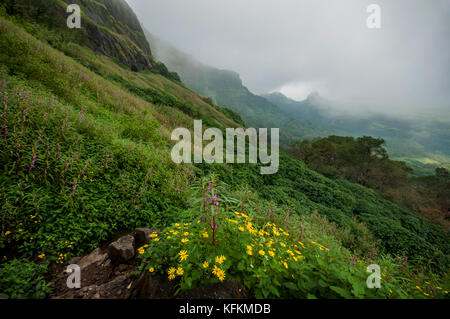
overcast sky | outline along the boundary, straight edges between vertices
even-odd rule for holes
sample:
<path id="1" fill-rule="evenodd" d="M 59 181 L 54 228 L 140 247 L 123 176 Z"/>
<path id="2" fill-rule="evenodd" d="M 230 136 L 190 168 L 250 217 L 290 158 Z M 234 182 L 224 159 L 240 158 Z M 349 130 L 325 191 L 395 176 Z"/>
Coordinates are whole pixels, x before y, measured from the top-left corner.
<path id="1" fill-rule="evenodd" d="M 238 72 L 246 86 L 256 94 L 279 91 L 297 100 L 303 100 L 311 91 L 317 91 L 325 98 L 336 101 L 343 108 L 406 113 L 437 110 L 448 112 L 450 107 L 450 0 L 225 0 L 127 0 L 147 29 L 160 38 L 209 65 Z M 367 29 L 366 22 L 368 17 L 367 8 L 372 2 L 381 6 L 381 29 Z"/>

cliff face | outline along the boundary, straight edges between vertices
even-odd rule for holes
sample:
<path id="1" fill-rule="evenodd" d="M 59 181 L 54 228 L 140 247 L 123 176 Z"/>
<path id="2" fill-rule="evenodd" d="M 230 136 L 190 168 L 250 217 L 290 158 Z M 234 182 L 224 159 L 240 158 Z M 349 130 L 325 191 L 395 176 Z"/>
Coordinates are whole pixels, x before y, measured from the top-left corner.
<path id="1" fill-rule="evenodd" d="M 151 50 L 136 15 L 124 0 L 79 0 L 78 3 L 80 5 L 82 13 L 82 27 L 81 32 L 83 32 L 85 44 L 93 50 L 107 56 L 112 57 L 129 67 L 134 71 L 138 71 L 152 68 L 152 63 Z M 67 4 L 73 3 L 73 0 L 62 0 Z"/>

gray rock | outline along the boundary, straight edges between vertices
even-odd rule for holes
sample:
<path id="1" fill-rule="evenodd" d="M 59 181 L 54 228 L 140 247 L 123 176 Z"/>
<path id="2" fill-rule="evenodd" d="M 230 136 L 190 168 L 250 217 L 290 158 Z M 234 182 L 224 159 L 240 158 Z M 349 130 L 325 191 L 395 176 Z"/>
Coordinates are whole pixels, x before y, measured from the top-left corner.
<path id="1" fill-rule="evenodd" d="M 98 265 L 104 262 L 107 257 L 107 253 L 105 253 L 99 248 L 97 248 L 88 255 L 82 258 L 75 263 L 76 264 L 82 269 L 80 270 L 82 270 L 92 265 Z"/>
<path id="2" fill-rule="evenodd" d="M 152 232 L 154 232 L 150 229 L 146 228 L 136 228 L 134 234 L 135 241 L 136 245 L 136 247 L 140 247 L 150 242 L 150 238 L 149 237 Z"/>
<path id="3" fill-rule="evenodd" d="M 109 257 L 114 264 L 118 264 L 125 263 L 134 258 L 135 254 L 135 248 L 134 237 L 130 235 L 127 235 L 120 238 L 116 241 L 112 243 L 108 246 L 108 253 Z"/>

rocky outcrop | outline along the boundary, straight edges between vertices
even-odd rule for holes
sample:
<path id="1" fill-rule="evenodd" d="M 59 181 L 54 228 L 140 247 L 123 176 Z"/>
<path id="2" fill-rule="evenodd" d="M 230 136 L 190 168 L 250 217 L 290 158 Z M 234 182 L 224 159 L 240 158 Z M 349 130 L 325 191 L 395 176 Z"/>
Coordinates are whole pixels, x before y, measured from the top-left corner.
<path id="1" fill-rule="evenodd" d="M 56 299 L 168 299 L 175 298 L 198 299 L 232 299 L 249 298 L 246 289 L 235 280 L 230 280 L 223 283 L 219 283 L 182 292 L 178 295 L 174 296 L 176 289 L 173 282 L 169 281 L 167 276 L 155 275 L 145 270 L 135 275 L 141 261 L 136 258 L 136 249 L 142 246 L 134 243 L 143 243 L 143 237 L 147 237 L 156 230 L 144 228 L 138 228 L 130 235 L 122 236 L 104 247 L 96 249 L 84 257 L 72 257 L 66 265 L 51 265 L 51 270 L 48 281 L 52 282 L 55 290 L 51 298 Z M 77 264 L 81 270 L 81 289 L 69 289 L 66 283 L 69 275 L 65 270 L 69 264 Z"/>
<path id="2" fill-rule="evenodd" d="M 109 257 L 114 264 L 118 264 L 125 263 L 131 260 L 135 255 L 135 251 L 134 236 L 128 235 L 120 238 L 116 241 L 112 243 L 108 246 L 108 253 Z"/>
<path id="3" fill-rule="evenodd" d="M 135 14 L 124 0 L 80 0 L 77 2 L 80 6 L 83 14 L 82 19 L 82 26 L 81 31 L 86 45 L 93 50 L 107 56 L 115 59 L 124 64 L 134 71 L 139 71 L 152 68 L 153 59 L 151 55 L 150 47 L 145 37 L 139 21 Z M 74 3 L 72 0 L 62 0 L 68 4 Z M 64 12 L 63 8 L 61 14 L 68 15 Z"/>

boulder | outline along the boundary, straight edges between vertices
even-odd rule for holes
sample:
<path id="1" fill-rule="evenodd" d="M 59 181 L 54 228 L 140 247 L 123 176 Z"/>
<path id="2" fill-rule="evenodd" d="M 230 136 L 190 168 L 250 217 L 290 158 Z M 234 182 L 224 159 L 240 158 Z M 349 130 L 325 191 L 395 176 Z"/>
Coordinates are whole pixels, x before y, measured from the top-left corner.
<path id="1" fill-rule="evenodd" d="M 71 263 L 76 264 L 80 267 L 81 271 L 91 266 L 92 265 L 99 265 L 104 262 L 107 257 L 107 253 L 103 252 L 100 248 L 97 248 L 88 255 L 80 259 L 77 258 L 71 259 Z"/>
<path id="2" fill-rule="evenodd" d="M 144 245 L 149 243 L 150 239 L 149 237 L 152 232 L 154 232 L 150 229 L 146 228 L 136 228 L 134 234 L 135 241 L 136 245 L 136 247 L 140 247 Z"/>
<path id="3" fill-rule="evenodd" d="M 129 261 L 134 258 L 135 254 L 135 242 L 134 237 L 130 235 L 127 235 L 120 238 L 116 241 L 112 243 L 108 246 L 108 253 L 109 257 L 114 264 L 118 264 L 125 263 Z"/>

